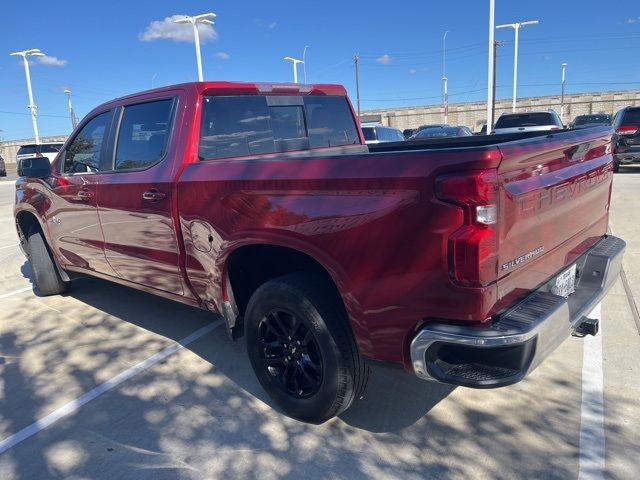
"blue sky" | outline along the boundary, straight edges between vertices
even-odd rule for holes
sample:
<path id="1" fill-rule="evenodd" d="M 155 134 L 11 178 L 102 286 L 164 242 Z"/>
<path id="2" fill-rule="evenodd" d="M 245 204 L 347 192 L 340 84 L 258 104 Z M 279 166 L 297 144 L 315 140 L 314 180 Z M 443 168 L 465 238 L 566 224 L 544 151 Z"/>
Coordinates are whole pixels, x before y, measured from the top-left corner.
<path id="1" fill-rule="evenodd" d="M 152 39 L 155 35 L 183 38 L 183 34 L 160 26 L 147 32 L 151 23 L 178 14 L 197 14 L 212 11 L 217 14 L 213 31 L 204 34 L 206 42 L 202 47 L 205 79 L 252 81 L 292 81 L 291 65 L 283 60 L 283 56 L 300 56 L 307 44 L 307 78 L 310 83 L 344 83 L 355 102 L 353 53 L 361 54 L 361 86 L 362 108 L 428 104 L 440 102 L 442 34 L 447 30 L 447 72 L 451 102 L 486 99 L 488 0 L 375 2 L 371 1 L 194 1 L 63 2 L 10 0 L 3 2 L 3 26 L 0 33 L 0 136 L 4 139 L 29 138 L 32 134 L 23 68 L 17 58 L 8 56 L 11 51 L 39 48 L 50 57 L 47 65 L 35 63 L 31 69 L 35 100 L 39 108 L 40 135 L 64 134 L 70 131 L 64 88 L 72 89 L 75 108 L 80 118 L 95 106 L 114 97 L 156 86 L 195 80 L 196 68 L 193 44 L 173 39 Z M 636 0 L 610 0 L 606 2 L 591 0 L 560 1 L 540 0 L 534 2 L 496 0 L 496 24 L 539 19 L 541 24 L 520 30 L 519 97 L 558 93 L 561 63 L 567 61 L 567 92 L 640 88 L 640 63 L 626 53 L 640 51 L 640 3 Z M 512 85 L 513 30 L 497 30 L 495 38 L 506 41 L 498 56 L 498 98 L 510 98 Z"/>

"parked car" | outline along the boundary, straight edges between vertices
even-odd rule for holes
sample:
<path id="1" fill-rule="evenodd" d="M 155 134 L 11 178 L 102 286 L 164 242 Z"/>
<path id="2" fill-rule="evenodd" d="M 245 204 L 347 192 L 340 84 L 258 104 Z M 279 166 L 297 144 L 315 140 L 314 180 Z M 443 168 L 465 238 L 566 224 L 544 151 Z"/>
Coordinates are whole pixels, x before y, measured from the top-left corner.
<path id="1" fill-rule="evenodd" d="M 536 131 L 540 131 L 559 130 L 565 128 L 556 112 L 552 110 L 546 111 L 534 111 L 519 113 L 503 113 L 496 122 L 492 133 L 498 134 L 503 133 L 510 133 Z"/>
<path id="2" fill-rule="evenodd" d="M 472 136 L 473 134 L 469 128 L 464 126 L 434 126 L 423 128 L 414 134 L 409 140 L 444 137 L 457 137 Z"/>
<path id="3" fill-rule="evenodd" d="M 405 139 L 407 139 L 411 137 L 416 131 L 417 133 L 417 128 L 407 128 L 409 129 L 404 129 L 402 132 Z"/>
<path id="4" fill-rule="evenodd" d="M 281 410 L 299 420 L 320 423 L 344 411 L 361 395 L 368 379 L 368 363 L 396 365 L 422 379 L 477 388 L 499 387 L 520 381 L 573 332 L 577 336 L 597 333 L 598 322 L 586 317 L 620 275 L 624 241 L 607 234 L 612 179 L 611 132 L 603 128 L 495 136 L 445 138 L 432 142 L 365 143 L 343 86 L 201 82 L 166 87 L 119 98 L 93 109 L 77 127 L 51 166 L 45 157 L 26 158 L 19 166 L 14 213 L 21 247 L 27 256 L 39 295 L 62 294 L 75 273 L 92 275 L 221 314 L 230 338 L 246 337 L 247 353 L 258 380 Z"/>
<path id="5" fill-rule="evenodd" d="M 405 138 L 401 130 L 393 127 L 384 126 L 380 124 L 362 124 L 361 127 L 365 140 L 365 144 L 373 144 L 385 142 L 405 141 Z"/>
<path id="6" fill-rule="evenodd" d="M 611 115 L 600 113 L 599 114 L 595 114 L 579 115 L 570 123 L 569 128 L 585 128 L 593 126 L 604 125 L 611 125 L 612 121 Z"/>
<path id="7" fill-rule="evenodd" d="M 53 161 L 63 145 L 62 141 L 49 143 L 30 144 L 22 145 L 18 150 L 16 159 L 17 163 L 26 158 L 33 158 L 39 156 L 47 157 L 51 163 Z"/>
<path id="8" fill-rule="evenodd" d="M 416 132 L 427 128 L 440 127 L 448 127 L 451 125 L 447 124 L 425 124 L 418 127 Z"/>
<path id="9" fill-rule="evenodd" d="M 613 128 L 615 129 L 614 146 L 614 171 L 618 173 L 620 165 L 627 165 L 640 162 L 640 107 L 625 107 L 617 112 L 612 121 Z"/>
<path id="10" fill-rule="evenodd" d="M 4 177 L 7 176 L 6 165 L 3 157 L 0 154 L 0 177 Z"/>

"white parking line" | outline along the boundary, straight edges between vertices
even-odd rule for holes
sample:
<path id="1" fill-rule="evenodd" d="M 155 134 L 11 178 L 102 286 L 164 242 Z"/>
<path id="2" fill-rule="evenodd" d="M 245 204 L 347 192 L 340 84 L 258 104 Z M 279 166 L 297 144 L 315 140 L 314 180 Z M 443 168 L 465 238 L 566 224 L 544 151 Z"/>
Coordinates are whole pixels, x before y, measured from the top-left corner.
<path id="1" fill-rule="evenodd" d="M 96 387 L 14 434 L 0 441 L 0 455 L 4 452 L 74 412 L 84 405 L 142 372 L 206 334 L 223 324 L 220 318 L 211 324 L 201 328 L 181 340 L 170 345 L 143 361 L 124 371 Z"/>
<path id="2" fill-rule="evenodd" d="M 579 480 L 604 479 L 605 463 L 604 401 L 603 396 L 602 318 L 600 303 L 588 317 L 600 319 L 600 333 L 596 336 L 588 336 L 584 338 L 582 381 L 582 393 L 581 416 L 579 447 Z"/>
<path id="3" fill-rule="evenodd" d="M 33 290 L 33 286 L 29 286 L 16 290 L 12 291 L 2 294 L 0 294 L 0 299 L 8 298 L 9 297 L 22 293 Z"/>
<path id="4" fill-rule="evenodd" d="M 13 244 L 5 246 L 0 247 L 0 250 L 11 248 L 15 247 L 19 245 L 19 243 L 14 243 L 16 244 Z"/>

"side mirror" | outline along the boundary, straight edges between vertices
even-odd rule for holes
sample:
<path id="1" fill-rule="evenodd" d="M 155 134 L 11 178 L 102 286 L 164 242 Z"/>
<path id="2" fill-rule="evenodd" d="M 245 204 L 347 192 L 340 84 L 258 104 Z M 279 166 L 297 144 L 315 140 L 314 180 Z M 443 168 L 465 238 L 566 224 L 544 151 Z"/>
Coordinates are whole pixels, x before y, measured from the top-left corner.
<path id="1" fill-rule="evenodd" d="M 26 158 L 21 160 L 18 165 L 17 170 L 18 175 L 22 177 L 41 178 L 45 178 L 51 176 L 51 167 L 49 159 L 45 156 L 41 157 Z"/>

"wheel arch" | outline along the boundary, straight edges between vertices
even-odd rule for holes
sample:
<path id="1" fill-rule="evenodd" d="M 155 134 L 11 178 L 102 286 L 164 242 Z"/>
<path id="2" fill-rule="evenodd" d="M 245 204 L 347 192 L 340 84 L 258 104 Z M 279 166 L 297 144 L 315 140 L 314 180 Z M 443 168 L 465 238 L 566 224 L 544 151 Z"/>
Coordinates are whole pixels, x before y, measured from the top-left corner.
<path id="1" fill-rule="evenodd" d="M 260 242 L 256 241 L 238 246 L 226 255 L 223 271 L 222 288 L 224 303 L 222 311 L 231 334 L 235 339 L 242 334 L 242 318 L 251 295 L 262 285 L 272 279 L 292 273 L 305 272 L 313 273 L 323 277 L 332 288 L 346 311 L 350 326 L 360 350 L 362 345 L 368 343 L 368 336 L 361 317 L 359 304 L 350 293 L 349 280 L 339 267 L 329 260 L 322 259 L 303 248 L 289 246 L 273 242 Z"/>

